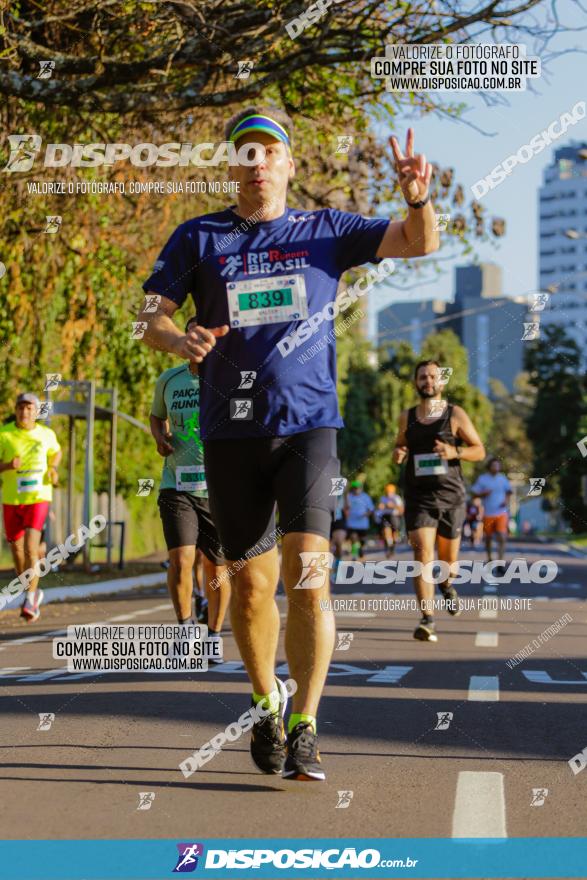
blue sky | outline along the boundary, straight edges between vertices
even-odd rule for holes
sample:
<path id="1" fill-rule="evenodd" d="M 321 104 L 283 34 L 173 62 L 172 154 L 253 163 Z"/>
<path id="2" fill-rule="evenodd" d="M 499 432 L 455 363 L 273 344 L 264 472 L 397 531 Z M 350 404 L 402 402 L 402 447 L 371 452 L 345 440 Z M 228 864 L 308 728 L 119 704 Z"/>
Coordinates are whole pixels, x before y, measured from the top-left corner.
<path id="1" fill-rule="evenodd" d="M 488 107 L 475 93 L 438 93 L 446 99 L 465 101 L 471 106 L 465 118 L 490 136 L 461 123 L 430 117 L 408 123 L 397 131 L 401 144 L 405 139 L 405 130 L 411 123 L 415 130 L 415 148 L 444 167 L 454 167 L 456 179 L 463 184 L 469 201 L 472 197 L 470 187 L 564 112 L 570 110 L 578 101 L 587 100 L 587 56 L 568 51 L 586 41 L 584 32 L 567 35 L 560 33 L 553 40 L 550 48 L 565 52 L 550 62 L 540 78 L 531 80 L 535 92 L 507 93 L 508 106 Z M 569 128 L 561 138 L 525 164 L 516 166 L 511 176 L 482 199 L 488 215 L 504 217 L 508 233 L 494 246 L 489 243 L 475 246 L 479 259 L 500 264 L 503 270 L 504 293 L 511 295 L 527 292 L 537 287 L 538 189 L 542 181 L 543 170 L 551 161 L 555 149 L 572 141 L 587 141 L 587 117 Z M 433 282 L 419 285 L 400 299 L 452 298 L 454 266 L 467 262 L 461 257 L 443 263 L 444 276 Z M 375 330 L 376 311 L 399 298 L 397 293 L 378 288 L 370 293 L 370 332 Z M 587 17 L 580 21 L 570 0 L 560 5 L 567 25 L 587 26 Z M 533 55 L 531 42 L 527 39 L 528 55 Z"/>

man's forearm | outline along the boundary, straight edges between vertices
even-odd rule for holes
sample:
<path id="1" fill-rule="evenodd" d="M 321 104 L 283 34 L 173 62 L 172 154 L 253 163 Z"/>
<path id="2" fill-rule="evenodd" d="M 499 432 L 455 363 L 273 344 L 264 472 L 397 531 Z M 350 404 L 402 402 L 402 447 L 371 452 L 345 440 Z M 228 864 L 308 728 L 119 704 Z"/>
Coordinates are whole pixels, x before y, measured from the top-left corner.
<path id="1" fill-rule="evenodd" d="M 12 469 L 12 461 L 8 461 L 10 462 L 1 462 L 0 465 L 0 472 L 4 472 L 4 471 Z"/>
<path id="2" fill-rule="evenodd" d="M 485 456 L 485 448 L 481 445 L 472 445 L 466 446 L 458 447 L 458 456 L 461 460 L 473 462 L 482 460 Z M 490 494 L 489 493 L 475 493 L 481 497 L 485 494 Z"/>
<path id="3" fill-rule="evenodd" d="M 423 256 L 438 250 L 440 243 L 439 231 L 435 231 L 436 219 L 432 203 L 428 202 L 423 208 L 408 208 L 408 216 L 403 222 L 403 232 L 407 245 L 406 256 Z"/>
<path id="4" fill-rule="evenodd" d="M 178 341 L 184 337 L 181 331 L 169 316 L 160 312 L 155 314 L 140 314 L 138 320 L 147 322 L 147 328 L 142 338 L 148 346 L 155 350 L 175 353 Z"/>

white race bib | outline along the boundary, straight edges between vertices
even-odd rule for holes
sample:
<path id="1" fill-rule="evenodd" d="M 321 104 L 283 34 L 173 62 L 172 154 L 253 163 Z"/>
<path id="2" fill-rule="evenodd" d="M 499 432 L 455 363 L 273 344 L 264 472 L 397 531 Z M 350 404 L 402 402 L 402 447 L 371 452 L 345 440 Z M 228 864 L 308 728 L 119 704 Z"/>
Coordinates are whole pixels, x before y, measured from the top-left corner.
<path id="1" fill-rule="evenodd" d="M 446 459 L 442 459 L 438 453 L 427 453 L 414 455 L 414 472 L 416 477 L 427 476 L 440 475 L 448 473 L 448 463 Z"/>
<path id="2" fill-rule="evenodd" d="M 42 481 L 43 471 L 17 472 L 17 490 L 19 494 L 38 491 L 42 485 Z"/>
<path id="3" fill-rule="evenodd" d="M 192 466 L 179 466 L 175 468 L 176 478 L 176 490 L 194 492 L 207 490 L 204 465 L 196 465 Z"/>
<path id="4" fill-rule="evenodd" d="M 285 276 L 257 277 L 241 281 L 227 283 L 227 291 L 230 322 L 232 328 L 305 320 L 308 316 L 308 309 L 304 275 L 299 274 Z"/>

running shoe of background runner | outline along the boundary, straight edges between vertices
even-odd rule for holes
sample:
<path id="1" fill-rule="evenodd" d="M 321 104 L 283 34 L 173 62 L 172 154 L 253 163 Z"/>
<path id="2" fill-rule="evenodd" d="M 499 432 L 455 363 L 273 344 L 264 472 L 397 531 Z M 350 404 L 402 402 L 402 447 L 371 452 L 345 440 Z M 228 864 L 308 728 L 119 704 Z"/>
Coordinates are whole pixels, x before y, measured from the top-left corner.
<path id="1" fill-rule="evenodd" d="M 207 625 L 208 621 L 208 602 L 207 598 L 196 591 L 195 598 L 195 615 L 198 622 Z"/>
<path id="2" fill-rule="evenodd" d="M 251 733 L 250 751 L 253 761 L 260 771 L 267 774 L 279 774 L 282 770 L 284 763 L 286 751 L 286 740 L 284 726 L 284 718 L 287 702 L 287 691 L 283 682 L 276 678 L 276 685 L 280 698 L 280 705 L 278 714 L 269 714 L 254 724 Z"/>
<path id="3" fill-rule="evenodd" d="M 453 616 L 459 616 L 462 610 L 460 600 L 457 592 L 454 586 L 451 584 L 447 587 L 440 585 L 440 591 L 447 604 L 445 609 Z"/>
<path id="4" fill-rule="evenodd" d="M 430 618 L 423 616 L 413 635 L 415 639 L 423 641 L 437 642 L 438 638 L 436 634 L 434 621 Z"/>
<path id="5" fill-rule="evenodd" d="M 292 731 L 287 734 L 287 754 L 282 774 L 283 778 L 301 781 L 324 781 L 326 777 L 321 765 L 321 761 L 318 746 L 318 738 L 311 725 L 302 721 L 296 725 Z"/>
<path id="6" fill-rule="evenodd" d="M 21 611 L 21 617 L 25 618 L 28 622 L 36 622 L 40 616 L 40 605 L 43 601 L 44 597 L 44 593 L 41 589 L 37 588 L 33 594 L 27 592 Z"/>
<path id="7" fill-rule="evenodd" d="M 208 658 L 208 663 L 214 665 L 221 665 L 224 661 L 222 657 L 217 657 L 210 655 Z M 221 638 L 220 634 L 216 634 L 212 635 L 209 635 L 208 640 L 211 642 L 216 641 L 220 642 L 221 646 L 222 646 Z"/>

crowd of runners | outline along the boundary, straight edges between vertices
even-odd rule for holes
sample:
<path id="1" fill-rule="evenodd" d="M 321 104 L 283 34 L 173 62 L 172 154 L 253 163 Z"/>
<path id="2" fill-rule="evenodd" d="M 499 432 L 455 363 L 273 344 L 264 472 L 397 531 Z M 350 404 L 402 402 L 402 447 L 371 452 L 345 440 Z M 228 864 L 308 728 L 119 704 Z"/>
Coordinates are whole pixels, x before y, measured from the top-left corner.
<path id="1" fill-rule="evenodd" d="M 230 613 L 232 631 L 251 683 L 252 704 L 266 710 L 251 732 L 251 755 L 259 770 L 294 780 L 325 780 L 316 734 L 318 707 L 334 646 L 335 622 L 327 603 L 330 587 L 328 574 L 312 589 L 303 589 L 304 560 L 333 552 L 335 569 L 345 555 L 361 559 L 371 530 L 376 529 L 384 555 L 390 560 L 405 531 L 416 560 L 457 562 L 465 522 L 474 543 L 482 526 L 489 557 L 495 535 L 499 559 L 504 557 L 510 487 L 495 458 L 472 487 L 468 503 L 460 461 L 481 462 L 487 453 L 466 411 L 444 399 L 440 364 L 429 359 L 417 365 L 413 382 L 419 403 L 401 414 L 396 437 L 389 440 L 389 458 L 404 468 L 402 489 L 391 483 L 373 501 L 361 480 L 351 477 L 345 492 L 335 439 L 343 423 L 337 406 L 335 338 L 302 361 L 277 344 L 294 333 L 311 343 L 314 330 L 332 331 L 339 280 L 350 268 L 391 258 L 412 260 L 436 251 L 440 243 L 429 193 L 432 169 L 423 154 L 415 154 L 413 132 L 409 129 L 404 153 L 394 137 L 390 141 L 407 212 L 404 220 L 373 219 L 333 209 L 293 210 L 287 206 L 288 185 L 295 174 L 292 121 L 282 111 L 252 106 L 228 121 L 224 137 L 239 148 L 248 145 L 258 161 L 230 168 L 239 189 L 237 206 L 189 220 L 175 230 L 163 248 L 143 291 L 158 298 L 158 311 L 143 310 L 137 318 L 146 324 L 144 343 L 170 355 L 170 365 L 156 381 L 149 421 L 154 444 L 163 464 L 158 503 L 168 555 L 167 581 L 177 620 L 183 624 L 206 619 L 211 639 L 219 639 L 225 615 Z M 0 430 L 0 470 L 5 529 L 18 575 L 35 564 L 62 451 L 53 430 L 36 422 L 39 399 L 27 391 L 17 397 L 14 421 Z M 290 675 L 298 685 L 286 725 L 287 691 L 274 673 L 281 618 L 274 598 L 280 578 L 288 600 L 284 643 Z M 437 641 L 433 614 L 425 608 L 435 586 L 420 575 L 414 583 L 423 614 L 413 635 L 421 641 Z M 28 621 L 38 620 L 43 594 L 35 577 L 27 585 L 20 614 Z M 439 586 L 451 614 L 459 614 L 458 596 L 449 578 Z M 181 328 L 172 316 L 192 296 L 196 314 Z M 194 569 L 208 597 L 193 606 Z"/>

